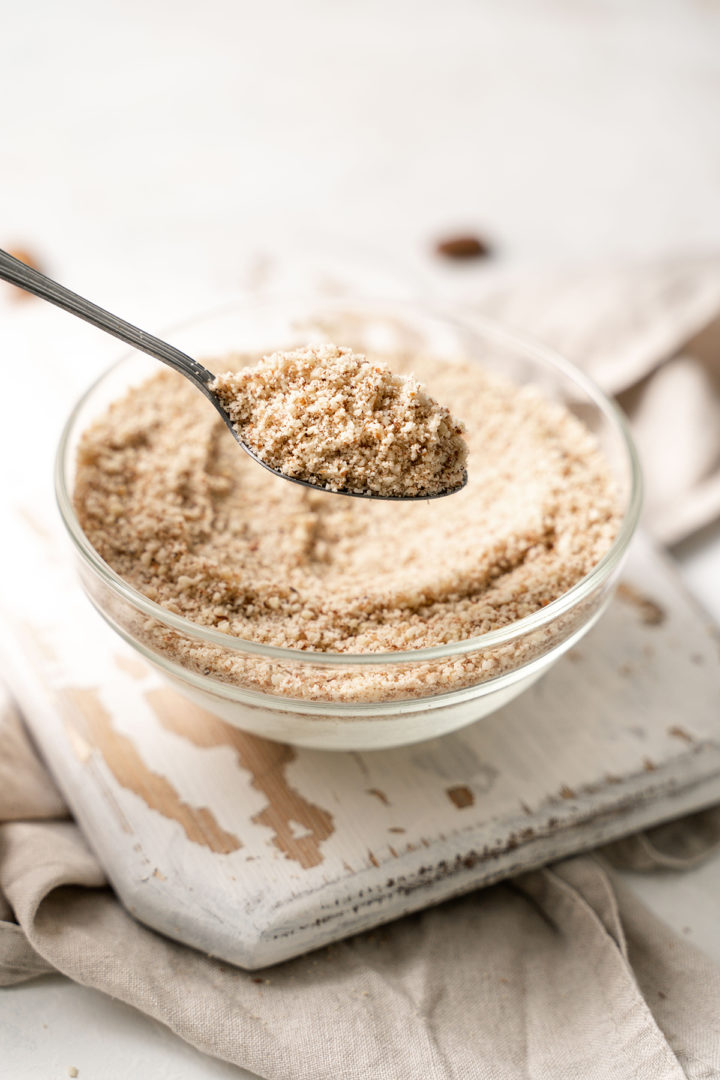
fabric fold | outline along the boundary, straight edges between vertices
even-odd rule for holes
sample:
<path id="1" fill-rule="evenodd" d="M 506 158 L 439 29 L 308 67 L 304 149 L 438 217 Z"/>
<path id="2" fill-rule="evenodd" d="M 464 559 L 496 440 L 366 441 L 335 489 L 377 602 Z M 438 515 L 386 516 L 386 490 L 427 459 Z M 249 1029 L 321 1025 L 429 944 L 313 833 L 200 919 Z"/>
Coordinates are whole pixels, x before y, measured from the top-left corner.
<path id="1" fill-rule="evenodd" d="M 607 393 L 617 397 L 631 422 L 645 474 L 645 523 L 656 539 L 672 545 L 720 516 L 720 256 L 699 256 L 624 267 L 598 267 L 547 274 L 530 274 L 493 285 L 492 278 L 478 293 L 465 296 L 467 308 L 489 315 L 552 348 L 589 373 Z"/>
<path id="2" fill-rule="evenodd" d="M 136 923 L 103 884 L 104 876 L 73 824 L 37 822 L 6 824 L 0 829 L 0 884 L 20 923 L 0 925 L 0 978 L 6 985 L 53 970 L 142 1009 L 200 1049 L 266 1077 L 379 1078 L 504 1076 L 677 1078 L 711 1075 L 702 1069 L 720 1069 L 720 974 L 707 959 L 653 918 L 596 858 L 584 855 L 440 906 L 261 972 L 247 973 L 171 941 Z"/>

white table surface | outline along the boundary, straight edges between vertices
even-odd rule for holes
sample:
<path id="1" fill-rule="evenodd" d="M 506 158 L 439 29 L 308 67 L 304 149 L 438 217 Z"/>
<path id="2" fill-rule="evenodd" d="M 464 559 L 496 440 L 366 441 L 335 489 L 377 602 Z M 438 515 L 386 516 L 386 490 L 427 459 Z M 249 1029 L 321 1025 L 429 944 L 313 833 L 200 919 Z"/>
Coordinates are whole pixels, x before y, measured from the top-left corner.
<path id="1" fill-rule="evenodd" d="M 354 262 L 359 283 L 452 294 L 460 280 L 464 291 L 486 267 L 438 267 L 429 254 L 433 238 L 461 226 L 484 230 L 497 242 L 499 266 L 508 269 L 650 257 L 659 254 L 720 249 L 720 138 L 720 5 L 709 0 L 650 0 L 564 3 L 559 0 L 444 0 L 378 0 L 341 4 L 326 0 L 270 0 L 262 5 L 238 0 L 127 0 L 122 4 L 42 0 L 3 12 L 0 246 L 35 250 L 51 274 L 149 329 L 158 329 L 261 281 L 268 254 L 299 262 L 310 252 L 314 269 L 340 259 Z M 0 992 L 0 1075 L 19 1080 L 66 1076 L 73 1065 L 82 1079 L 109 1080 L 135 1074 L 159 1079 L 250 1075 L 196 1053 L 155 1021 L 57 976 Z M 48 308 L 13 301 L 0 295 L 0 346 L 4 371 L 12 363 L 31 371 L 50 348 L 57 352 L 56 385 L 76 392 L 118 352 L 112 341 Z M 687 874 L 626 875 L 647 905 L 720 962 L 720 857 Z M 720 620 L 720 528 L 713 528 L 677 551 L 688 584 Z M 0 434 L 0 460 L 21 440 L 29 469 L 36 451 L 16 410 L 6 410 Z M 47 416 L 49 438 L 57 429 L 56 418 Z"/>

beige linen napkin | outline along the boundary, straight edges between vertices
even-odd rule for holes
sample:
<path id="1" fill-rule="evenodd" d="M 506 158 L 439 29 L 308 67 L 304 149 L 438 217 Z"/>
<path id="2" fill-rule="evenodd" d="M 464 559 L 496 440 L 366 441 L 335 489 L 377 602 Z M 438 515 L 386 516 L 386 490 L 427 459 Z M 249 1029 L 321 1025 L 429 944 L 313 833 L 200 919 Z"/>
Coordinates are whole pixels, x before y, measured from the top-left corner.
<path id="1" fill-rule="evenodd" d="M 646 485 L 645 524 L 659 541 L 673 544 L 720 516 L 720 257 L 703 257 L 619 268 L 615 267 L 525 278 L 500 287 L 491 280 L 466 303 L 551 346 L 585 369 L 607 392 L 616 396 L 631 420 L 643 464 Z"/>
<path id="2" fill-rule="evenodd" d="M 245 973 L 158 935 L 131 919 L 110 891 L 100 866 L 65 813 L 62 801 L 23 733 L 19 718 L 7 699 L 0 699 L 0 921 L 0 983 L 12 984 L 54 970 L 119 998 L 156 1017 L 198 1048 L 269 1078 L 317 1080 L 495 1078 L 655 1080 L 720 1076 L 720 972 L 704 956 L 652 916 L 614 876 L 609 859 L 640 868 L 662 866 L 679 869 L 696 861 L 720 840 L 720 814 L 713 810 L 618 843 L 597 856 L 575 857 L 258 973 Z M 649 519 L 666 540 L 676 540 L 720 513 L 720 343 L 713 345 L 720 305 L 720 260 L 693 260 L 620 273 L 576 275 L 570 280 L 519 283 L 512 291 L 488 286 L 473 302 L 563 349 L 630 404 L 649 472 Z"/>

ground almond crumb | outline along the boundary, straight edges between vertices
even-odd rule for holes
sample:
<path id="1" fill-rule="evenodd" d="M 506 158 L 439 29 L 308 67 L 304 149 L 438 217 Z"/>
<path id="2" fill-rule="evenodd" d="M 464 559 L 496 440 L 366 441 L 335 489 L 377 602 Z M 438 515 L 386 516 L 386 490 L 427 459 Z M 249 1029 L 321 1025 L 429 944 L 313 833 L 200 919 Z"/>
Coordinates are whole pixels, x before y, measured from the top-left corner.
<path id="1" fill-rule="evenodd" d="M 588 429 L 562 405 L 546 399 L 535 387 L 514 385 L 473 363 L 429 356 L 396 354 L 389 358 L 393 371 L 414 371 L 434 396 L 465 417 L 469 450 L 467 486 L 454 496 L 427 502 L 372 502 L 315 492 L 272 476 L 240 450 L 215 412 L 184 378 L 165 370 L 112 405 L 81 438 L 74 501 L 82 528 L 103 559 L 145 596 L 201 625 L 256 642 L 307 651 L 366 653 L 412 649 L 460 641 L 504 626 L 549 604 L 583 578 L 609 549 L 618 529 L 620 507 L 608 467 Z M 498 648 L 414 664 L 336 668 L 256 657 L 190 638 L 124 608 L 114 615 L 153 649 L 198 672 L 255 690 L 310 700 L 377 701 L 433 694 L 487 680 L 547 650 L 551 633 L 570 633 L 574 611 L 559 625 Z"/>
<path id="2" fill-rule="evenodd" d="M 467 453 L 463 425 L 453 418 L 448 409 L 435 402 L 411 375 L 395 375 L 385 364 L 348 349 L 330 344 L 271 354 L 252 367 L 219 375 L 212 386 L 232 419 L 240 437 L 264 463 L 288 476 L 329 490 L 403 497 L 431 496 L 458 489 L 464 484 Z"/>

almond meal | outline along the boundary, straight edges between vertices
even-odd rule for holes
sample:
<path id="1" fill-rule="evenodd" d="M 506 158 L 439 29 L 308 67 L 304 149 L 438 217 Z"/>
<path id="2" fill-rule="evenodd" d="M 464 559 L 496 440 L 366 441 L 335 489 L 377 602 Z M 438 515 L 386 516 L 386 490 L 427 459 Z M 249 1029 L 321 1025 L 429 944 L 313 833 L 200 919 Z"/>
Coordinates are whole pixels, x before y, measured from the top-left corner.
<path id="1" fill-rule="evenodd" d="M 467 454 L 462 425 L 452 417 L 448 409 L 437 404 L 413 377 L 394 374 L 386 364 L 332 344 L 265 356 L 258 365 L 218 376 L 211 386 L 231 416 L 239 436 L 264 463 L 285 475 L 330 490 L 394 497 L 433 496 L 463 487 Z"/>
<path id="2" fill-rule="evenodd" d="M 389 358 L 391 370 L 415 376 L 466 425 L 468 483 L 462 491 L 435 501 L 387 502 L 349 498 L 304 488 L 269 474 L 240 449 L 208 402 L 182 376 L 164 370 L 114 403 L 84 434 L 80 443 L 74 500 L 81 526 L 102 558 L 124 579 L 151 600 L 201 626 L 254 642 L 310 652 L 377 654 L 461 641 L 505 626 L 546 606 L 581 580 L 607 552 L 617 532 L 621 513 L 610 471 L 590 432 L 564 405 L 547 399 L 533 386 L 517 386 L 471 362 L 402 353 Z M 471 652 L 441 662 L 332 669 L 259 657 L 193 639 L 137 613 L 133 631 L 153 649 L 187 668 L 254 690 L 313 700 L 372 701 L 440 693 L 493 677 L 548 649 L 548 630 L 491 651 Z M 211 369 L 241 369 L 255 358 L 210 363 Z"/>

